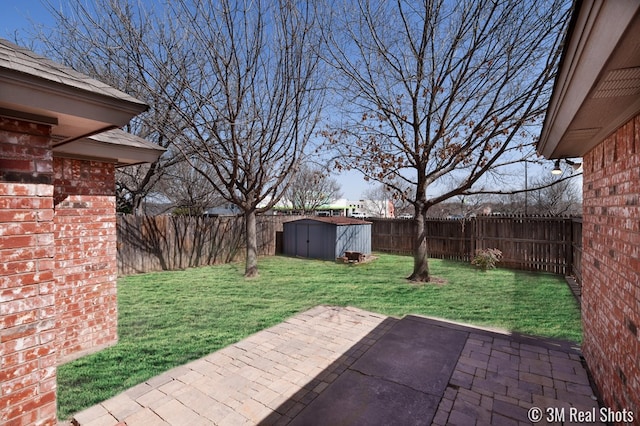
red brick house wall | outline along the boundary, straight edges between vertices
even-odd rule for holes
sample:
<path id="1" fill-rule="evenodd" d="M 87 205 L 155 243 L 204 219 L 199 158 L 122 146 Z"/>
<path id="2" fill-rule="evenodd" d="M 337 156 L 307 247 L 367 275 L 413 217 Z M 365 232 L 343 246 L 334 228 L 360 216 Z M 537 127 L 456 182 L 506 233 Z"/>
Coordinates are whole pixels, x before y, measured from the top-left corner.
<path id="1" fill-rule="evenodd" d="M 640 351 L 640 116 L 636 116 L 584 156 L 583 205 L 583 272 L 582 312 L 584 336 L 583 353 L 606 404 L 614 410 L 628 409 L 640 415 L 640 360 L 636 356 Z"/>
<path id="2" fill-rule="evenodd" d="M 165 150 L 149 142 L 121 130 L 131 119 L 149 108 L 145 103 L 63 65 L 57 64 L 6 40 L 0 39 L 0 194 L 0 425 L 56 424 L 56 366 L 62 362 L 100 349 L 117 341 L 115 183 L 115 163 L 126 165 L 155 161 Z M 97 161 L 78 160 L 91 157 Z"/>
<path id="3" fill-rule="evenodd" d="M 53 211 L 52 159 L 49 127 L 0 117 L 0 405 L 0 424 L 6 425 L 38 423 L 45 424 L 56 424 L 56 389 L 55 294 L 54 257 L 55 253 Z"/>
<path id="4" fill-rule="evenodd" d="M 117 274 L 115 189 L 115 165 L 111 163 L 54 158 L 54 187 L 55 213 L 54 220 L 56 284 L 57 340 L 58 359 L 63 362 L 117 343 L 117 306 L 116 283 Z"/>
<path id="5" fill-rule="evenodd" d="M 0 118 L 0 425 L 56 424 L 56 365 L 116 343 L 117 339 L 116 253 L 115 168 L 114 163 L 52 158 L 50 126 Z"/>

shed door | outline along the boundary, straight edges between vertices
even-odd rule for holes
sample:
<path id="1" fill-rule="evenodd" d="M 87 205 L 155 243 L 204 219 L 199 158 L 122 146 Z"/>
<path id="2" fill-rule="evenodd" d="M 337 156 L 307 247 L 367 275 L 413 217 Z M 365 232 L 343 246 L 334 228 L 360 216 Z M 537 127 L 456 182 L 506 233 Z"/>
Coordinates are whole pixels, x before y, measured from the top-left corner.
<path id="1" fill-rule="evenodd" d="M 304 257 L 309 257 L 309 226 L 306 224 L 295 224 L 295 256 Z"/>
<path id="2" fill-rule="evenodd" d="M 327 253 L 325 249 L 327 237 L 325 228 L 320 224 L 314 224 L 307 223 L 303 224 L 296 224 L 295 234 L 296 242 L 296 246 L 295 256 L 310 258 L 321 259 L 332 258 L 333 253 Z"/>
<path id="3" fill-rule="evenodd" d="M 316 259 L 327 259 L 327 254 L 325 249 L 327 238 L 326 231 L 326 227 L 321 224 L 309 224 L 308 227 L 308 257 Z M 328 255 L 330 259 L 333 257 L 332 253 Z"/>

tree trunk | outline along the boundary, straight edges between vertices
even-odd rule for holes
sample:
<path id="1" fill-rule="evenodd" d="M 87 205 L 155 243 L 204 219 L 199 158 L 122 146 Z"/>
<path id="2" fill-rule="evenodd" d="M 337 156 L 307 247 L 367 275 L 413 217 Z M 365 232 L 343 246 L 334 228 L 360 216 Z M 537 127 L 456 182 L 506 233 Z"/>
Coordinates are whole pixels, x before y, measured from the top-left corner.
<path id="1" fill-rule="evenodd" d="M 257 247 L 256 215 L 255 210 L 250 210 L 245 212 L 244 216 L 245 220 L 246 244 L 246 256 L 245 277 L 249 278 L 258 276 Z"/>
<path id="2" fill-rule="evenodd" d="M 430 277 L 428 261 L 428 251 L 426 231 L 426 215 L 422 212 L 416 212 L 414 220 L 416 224 L 416 233 L 414 243 L 414 265 L 413 272 L 408 279 L 417 282 L 426 282 L 430 281 Z"/>

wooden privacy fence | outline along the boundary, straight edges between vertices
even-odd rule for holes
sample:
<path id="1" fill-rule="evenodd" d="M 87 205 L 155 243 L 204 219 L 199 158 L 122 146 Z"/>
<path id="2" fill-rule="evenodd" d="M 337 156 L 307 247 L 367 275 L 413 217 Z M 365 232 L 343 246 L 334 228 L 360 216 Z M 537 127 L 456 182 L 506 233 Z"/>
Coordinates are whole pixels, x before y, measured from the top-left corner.
<path id="1" fill-rule="evenodd" d="M 212 217 L 166 216 L 144 216 L 122 215 L 117 218 L 118 275 L 164 270 L 173 270 L 224 263 L 245 258 L 244 230 L 244 222 L 242 217 Z M 282 231 L 282 222 L 300 218 L 300 216 L 258 216 L 257 223 L 258 251 L 260 255 L 273 255 L 276 251 L 276 232 Z"/>
<path id="2" fill-rule="evenodd" d="M 541 271 L 574 276 L 580 281 L 582 222 L 580 218 L 560 217 L 486 216 L 480 216 L 469 219 L 429 219 L 426 228 L 429 255 L 433 257 L 466 261 L 470 261 L 477 249 L 496 248 L 502 251 L 503 255 L 501 266 L 524 270 Z M 411 253 L 415 234 L 415 224 L 410 220 L 372 219 L 372 250 L 407 254 Z"/>
<path id="3" fill-rule="evenodd" d="M 470 225 L 470 221 L 439 219 L 429 219 L 426 224 L 426 232 L 428 240 L 428 249 L 430 257 L 443 258 L 466 261 L 470 261 L 470 254 L 474 251 L 473 240 L 473 229 Z M 373 222 L 372 229 L 372 249 L 376 251 L 405 254 L 412 254 L 414 240 L 416 232 L 415 223 L 411 220 L 383 219 L 367 219 Z"/>
<path id="4" fill-rule="evenodd" d="M 548 272 L 565 275 L 572 275 L 580 282 L 582 222 L 580 218 L 555 217 L 484 216 L 463 220 L 429 219 L 426 225 L 429 253 L 430 257 L 470 261 L 477 249 L 496 248 L 504 252 L 501 266 L 518 269 Z M 213 218 L 178 216 L 119 216 L 117 224 L 118 246 L 118 269 L 120 275 L 161 270 L 171 270 L 223 263 L 243 259 L 245 254 L 243 217 L 217 217 Z M 415 223 L 411 220 L 387 219 L 370 219 L 372 226 L 371 244 L 374 251 L 411 254 L 415 233 Z M 301 216 L 257 216 L 258 248 L 260 255 L 272 255 L 281 251 L 283 223 L 301 218 Z"/>

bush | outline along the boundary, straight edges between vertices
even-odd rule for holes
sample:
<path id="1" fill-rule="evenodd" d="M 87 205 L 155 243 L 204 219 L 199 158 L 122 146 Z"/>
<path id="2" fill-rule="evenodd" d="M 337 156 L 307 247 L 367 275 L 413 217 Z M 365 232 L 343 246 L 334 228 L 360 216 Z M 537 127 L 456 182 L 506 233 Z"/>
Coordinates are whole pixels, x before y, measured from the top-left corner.
<path id="1" fill-rule="evenodd" d="M 475 256 L 470 263 L 483 271 L 490 269 L 495 269 L 496 265 L 502 258 L 502 253 L 500 250 L 493 248 L 495 249 L 480 249 L 476 250 Z"/>

